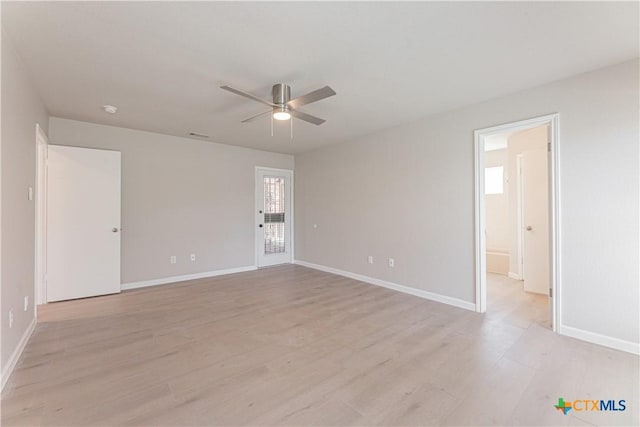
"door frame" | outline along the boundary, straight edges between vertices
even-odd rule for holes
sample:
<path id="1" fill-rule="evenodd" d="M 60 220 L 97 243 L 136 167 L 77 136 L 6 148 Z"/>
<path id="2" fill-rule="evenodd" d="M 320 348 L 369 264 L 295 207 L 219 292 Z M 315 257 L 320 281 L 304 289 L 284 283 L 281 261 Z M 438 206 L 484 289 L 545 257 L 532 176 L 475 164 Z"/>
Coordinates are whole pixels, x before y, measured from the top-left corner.
<path id="1" fill-rule="evenodd" d="M 46 294 L 47 251 L 47 233 L 46 229 L 47 219 L 47 171 L 48 149 L 48 138 L 39 124 L 36 124 L 36 171 L 35 194 L 35 258 L 34 281 L 34 299 L 33 304 L 37 314 L 37 305 L 47 303 Z"/>
<path id="2" fill-rule="evenodd" d="M 255 166 L 254 177 L 254 181 L 255 185 L 254 190 L 254 255 L 254 264 L 256 268 L 259 268 L 259 255 L 260 247 L 259 243 L 260 237 L 260 230 L 258 226 L 258 214 L 257 214 L 259 202 L 257 195 L 259 187 L 264 184 L 258 182 L 259 171 L 267 172 L 284 173 L 289 174 L 290 188 L 290 256 L 289 263 L 293 263 L 295 246 L 294 225 L 295 212 L 294 207 L 294 170 L 259 166 Z"/>
<path id="3" fill-rule="evenodd" d="M 550 254 L 550 290 L 552 294 L 551 320 L 553 331 L 557 332 L 561 323 L 561 276 L 560 201 L 559 162 L 559 113 L 554 113 L 533 118 L 480 129 L 474 131 L 474 162 L 475 172 L 474 183 L 475 189 L 474 193 L 475 241 L 475 279 L 476 311 L 482 313 L 486 312 L 487 285 L 486 280 L 486 237 L 484 231 L 486 227 L 486 216 L 484 196 L 485 187 L 484 178 L 485 138 L 492 135 L 512 131 L 520 131 L 548 124 L 549 133 L 548 138 L 549 166 L 548 170 L 549 176 Z"/>

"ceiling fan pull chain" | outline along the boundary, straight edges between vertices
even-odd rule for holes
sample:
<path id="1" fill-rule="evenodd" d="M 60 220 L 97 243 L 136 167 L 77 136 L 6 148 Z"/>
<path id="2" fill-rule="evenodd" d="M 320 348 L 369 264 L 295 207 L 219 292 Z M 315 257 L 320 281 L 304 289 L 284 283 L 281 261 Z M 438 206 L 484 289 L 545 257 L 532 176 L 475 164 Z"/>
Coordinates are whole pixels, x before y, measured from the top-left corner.
<path id="1" fill-rule="evenodd" d="M 274 135 L 273 122 L 274 118 L 273 120 L 273 115 L 271 115 L 271 120 L 270 118 L 271 126 L 271 134 L 272 138 Z"/>
<path id="2" fill-rule="evenodd" d="M 293 120 L 290 120 L 290 139 L 293 140 Z"/>

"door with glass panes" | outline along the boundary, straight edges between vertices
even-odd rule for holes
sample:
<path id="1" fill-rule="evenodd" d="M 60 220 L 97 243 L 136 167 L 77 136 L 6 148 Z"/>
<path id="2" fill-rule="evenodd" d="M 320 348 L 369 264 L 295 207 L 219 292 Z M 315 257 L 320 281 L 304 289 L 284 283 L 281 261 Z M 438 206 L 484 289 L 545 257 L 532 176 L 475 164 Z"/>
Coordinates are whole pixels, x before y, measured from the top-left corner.
<path id="1" fill-rule="evenodd" d="M 291 233 L 291 190 L 292 172 L 288 170 L 283 170 L 264 168 L 256 168 L 256 217 L 257 235 L 256 242 L 258 267 L 288 263 L 292 262 Z"/>

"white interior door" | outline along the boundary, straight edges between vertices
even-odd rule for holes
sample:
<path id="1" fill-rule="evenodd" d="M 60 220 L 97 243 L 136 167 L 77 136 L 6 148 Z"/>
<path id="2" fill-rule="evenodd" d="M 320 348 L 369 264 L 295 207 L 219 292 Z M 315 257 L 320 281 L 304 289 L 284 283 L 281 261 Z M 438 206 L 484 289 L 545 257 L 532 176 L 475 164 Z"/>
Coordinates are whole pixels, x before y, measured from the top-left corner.
<path id="1" fill-rule="evenodd" d="M 258 267 L 288 263 L 292 262 L 291 228 L 292 222 L 291 202 L 292 194 L 291 188 L 292 176 L 292 171 L 256 168 L 256 217 L 257 235 L 256 242 Z"/>
<path id="2" fill-rule="evenodd" d="M 58 301 L 120 292 L 120 252 L 121 152 L 72 147 L 48 145 L 47 251 L 47 301 Z"/>
<path id="3" fill-rule="evenodd" d="M 522 153 L 522 222 L 523 228 L 522 232 L 523 246 L 523 275 L 525 291 L 549 295 L 550 281 L 550 250 L 549 241 L 550 237 L 549 222 L 549 195 L 547 150 L 531 150 Z"/>

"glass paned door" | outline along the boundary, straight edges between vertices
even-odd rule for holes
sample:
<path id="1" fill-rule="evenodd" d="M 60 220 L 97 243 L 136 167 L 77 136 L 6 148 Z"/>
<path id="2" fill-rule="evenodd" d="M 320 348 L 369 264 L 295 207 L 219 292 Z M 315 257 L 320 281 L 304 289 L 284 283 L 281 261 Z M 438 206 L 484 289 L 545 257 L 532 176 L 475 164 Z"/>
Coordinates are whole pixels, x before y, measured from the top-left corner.
<path id="1" fill-rule="evenodd" d="M 263 178 L 264 190 L 264 254 L 284 253 L 286 249 L 285 236 L 285 206 L 287 198 L 285 192 L 285 177 L 279 176 L 266 176 Z"/>
<path id="2" fill-rule="evenodd" d="M 257 236 L 256 242 L 258 255 L 258 267 L 292 262 L 291 239 L 291 171 L 258 168 L 256 172 Z"/>

